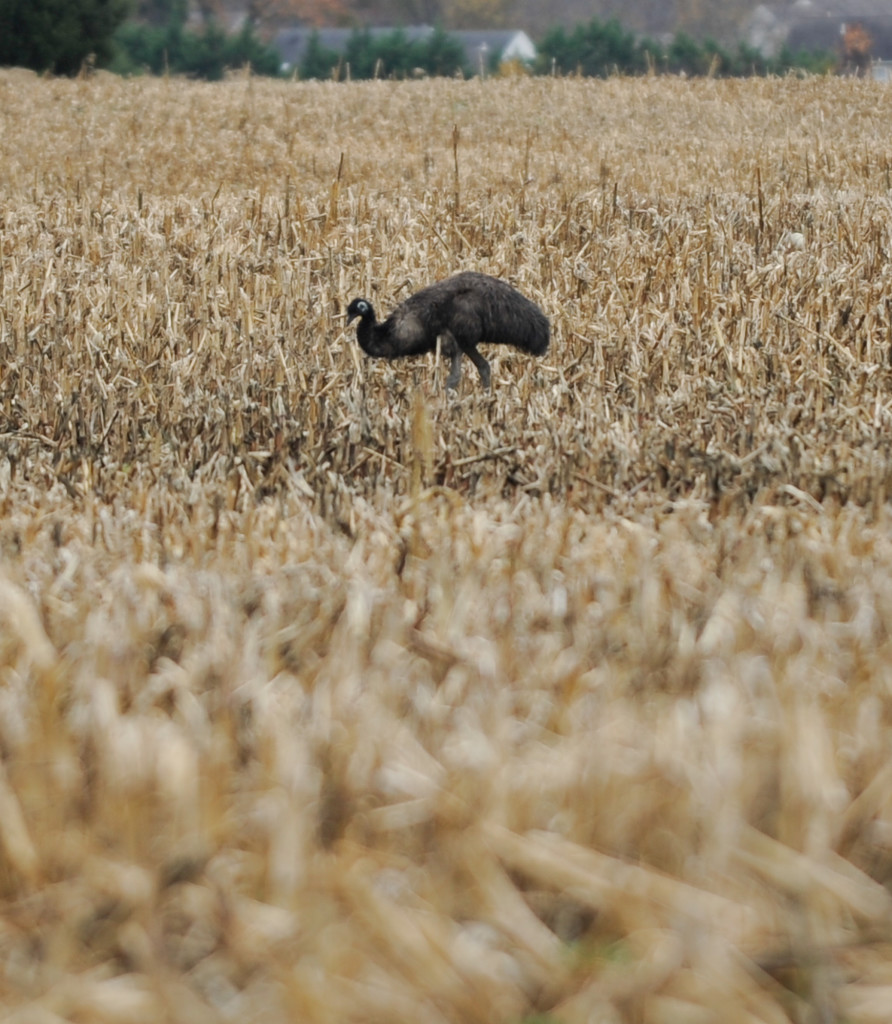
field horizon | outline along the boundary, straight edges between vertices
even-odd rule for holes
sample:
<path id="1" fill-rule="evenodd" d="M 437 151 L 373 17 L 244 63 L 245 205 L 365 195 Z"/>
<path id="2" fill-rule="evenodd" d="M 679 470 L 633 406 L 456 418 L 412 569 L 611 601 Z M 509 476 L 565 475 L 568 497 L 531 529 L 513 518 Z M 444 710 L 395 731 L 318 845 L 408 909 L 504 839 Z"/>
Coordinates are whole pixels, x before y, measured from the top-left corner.
<path id="1" fill-rule="evenodd" d="M 94 75 L 63 81 L 3 69 L 0 82 L 0 1004 L 6 1021 L 250 1021 L 613 1024 L 886 1022 L 892 1002 L 892 704 L 892 143 L 892 92 L 859 79 L 506 79 L 352 83 L 276 82 L 239 74 L 220 84 Z M 365 359 L 343 317 L 351 297 L 367 296 L 382 316 L 416 289 L 463 269 L 506 278 L 547 312 L 553 343 L 542 359 L 491 346 L 492 392 L 466 361 L 456 395 L 433 355 L 392 362 Z"/>

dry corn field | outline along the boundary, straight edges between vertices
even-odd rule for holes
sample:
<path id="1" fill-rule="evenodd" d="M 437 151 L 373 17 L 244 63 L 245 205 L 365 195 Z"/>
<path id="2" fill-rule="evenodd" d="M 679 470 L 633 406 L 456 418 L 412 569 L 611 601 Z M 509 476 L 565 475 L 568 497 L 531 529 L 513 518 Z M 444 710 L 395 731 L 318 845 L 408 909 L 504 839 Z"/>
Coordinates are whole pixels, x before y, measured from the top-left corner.
<path id="1" fill-rule="evenodd" d="M 858 80 L 524 80 L 302 83 L 235 77 L 219 85 L 95 76 L 63 82 L 5 70 L 0 80 L 0 1013 L 7 1022 L 305 1022 L 309 1024 L 881 1024 L 892 1016 L 892 91 Z M 446 364 L 432 355 L 393 362 L 366 360 L 342 317 L 350 298 L 363 294 L 384 314 L 417 288 L 465 268 L 503 277 L 541 305 L 552 322 L 552 348 L 542 360 L 493 347 L 490 394 L 466 360 L 458 393 L 444 391 Z"/>

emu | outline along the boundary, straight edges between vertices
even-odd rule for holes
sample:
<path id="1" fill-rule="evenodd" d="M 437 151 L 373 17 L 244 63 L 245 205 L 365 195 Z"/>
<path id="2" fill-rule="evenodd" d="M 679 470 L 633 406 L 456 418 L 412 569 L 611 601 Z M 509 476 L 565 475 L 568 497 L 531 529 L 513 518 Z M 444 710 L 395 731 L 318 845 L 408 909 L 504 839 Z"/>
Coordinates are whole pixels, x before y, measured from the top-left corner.
<path id="1" fill-rule="evenodd" d="M 446 382 L 447 389 L 456 389 L 460 380 L 462 355 L 467 355 L 476 367 L 484 387 L 490 389 L 491 373 L 489 364 L 477 349 L 479 343 L 506 344 L 540 357 L 548 350 L 550 332 L 549 321 L 538 306 L 504 281 L 476 272 L 463 272 L 426 287 L 411 296 L 395 309 L 385 321 L 378 323 L 372 304 L 365 298 L 353 299 L 347 309 L 347 324 L 358 318 L 357 339 L 362 350 L 369 356 L 392 359 L 434 351 L 439 337 L 443 355 L 452 361 Z"/>

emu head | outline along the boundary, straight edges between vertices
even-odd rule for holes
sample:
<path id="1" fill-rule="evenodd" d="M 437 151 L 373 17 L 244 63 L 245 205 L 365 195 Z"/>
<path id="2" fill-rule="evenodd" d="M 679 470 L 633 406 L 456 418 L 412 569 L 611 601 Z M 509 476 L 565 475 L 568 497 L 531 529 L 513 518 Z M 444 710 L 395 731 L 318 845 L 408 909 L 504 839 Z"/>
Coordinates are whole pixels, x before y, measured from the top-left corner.
<path id="1" fill-rule="evenodd" d="M 347 310 L 347 326 L 356 318 L 366 319 L 370 318 L 373 322 L 375 318 L 374 310 L 371 304 L 368 300 L 362 298 L 358 298 L 351 301 Z"/>

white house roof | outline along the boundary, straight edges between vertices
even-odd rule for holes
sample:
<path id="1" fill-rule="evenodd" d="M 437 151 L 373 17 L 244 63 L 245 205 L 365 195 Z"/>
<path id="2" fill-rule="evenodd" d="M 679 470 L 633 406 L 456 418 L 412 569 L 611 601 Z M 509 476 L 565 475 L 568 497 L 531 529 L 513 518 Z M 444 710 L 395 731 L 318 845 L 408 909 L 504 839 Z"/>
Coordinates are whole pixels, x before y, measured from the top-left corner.
<path id="1" fill-rule="evenodd" d="M 515 60 L 531 61 L 537 57 L 536 47 L 526 33 L 520 30 L 481 30 L 479 31 L 456 31 L 451 33 L 463 46 L 473 68 L 477 69 L 482 59 L 484 66 L 492 54 L 499 53 L 502 61 Z"/>

